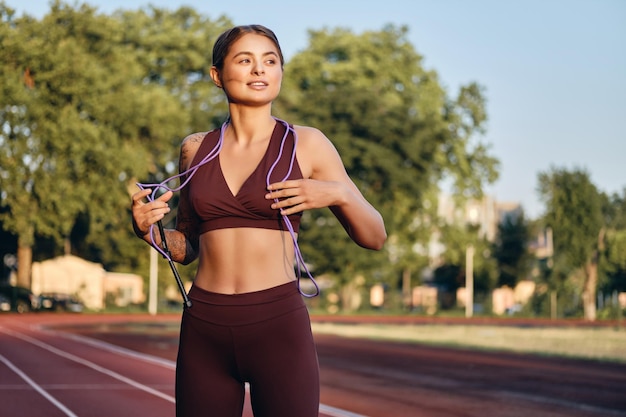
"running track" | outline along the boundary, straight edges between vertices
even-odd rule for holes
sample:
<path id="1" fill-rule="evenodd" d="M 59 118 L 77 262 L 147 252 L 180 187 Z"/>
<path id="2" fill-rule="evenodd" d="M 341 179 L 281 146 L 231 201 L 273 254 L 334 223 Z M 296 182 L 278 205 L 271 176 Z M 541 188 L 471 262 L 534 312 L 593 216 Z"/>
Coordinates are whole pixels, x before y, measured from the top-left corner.
<path id="1" fill-rule="evenodd" d="M 626 417 L 626 364 L 447 348 L 316 335 L 320 361 L 322 405 L 319 417 Z M 173 383 L 177 338 L 175 332 L 133 334 L 123 330 L 122 323 L 144 321 L 149 327 L 167 320 L 177 321 L 178 317 L 105 315 L 8 314 L 0 316 L 0 417 L 43 417 L 74 416 L 81 417 L 174 416 Z M 99 330 L 94 324 L 109 326 L 110 331 Z M 63 330 L 45 330 L 49 324 Z M 252 417 L 248 406 L 243 416 Z M 312 320 L 328 320 L 314 316 Z"/>
<path id="2" fill-rule="evenodd" d="M 136 417 L 141 416 L 174 417 L 174 361 L 133 351 L 83 336 L 45 329 L 32 322 L 36 315 L 22 316 L 7 315 L 0 318 L 0 417 Z M 357 414 L 321 404 L 321 417 L 363 417 Z M 247 401 L 243 417 L 251 417 L 252 413 Z"/>

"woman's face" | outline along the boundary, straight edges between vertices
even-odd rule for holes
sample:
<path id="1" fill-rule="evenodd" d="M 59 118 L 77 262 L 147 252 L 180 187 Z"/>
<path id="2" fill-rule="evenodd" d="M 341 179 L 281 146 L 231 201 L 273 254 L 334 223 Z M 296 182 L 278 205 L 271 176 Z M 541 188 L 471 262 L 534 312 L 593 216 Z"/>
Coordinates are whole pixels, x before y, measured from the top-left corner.
<path id="1" fill-rule="evenodd" d="M 221 72 L 214 67 L 211 68 L 211 75 L 217 86 L 223 88 L 230 102 L 251 105 L 263 105 L 272 101 L 279 95 L 282 79 L 282 64 L 275 44 L 267 37 L 253 33 L 249 33 L 244 35 L 232 44 L 228 53 L 225 58 L 223 68 Z"/>

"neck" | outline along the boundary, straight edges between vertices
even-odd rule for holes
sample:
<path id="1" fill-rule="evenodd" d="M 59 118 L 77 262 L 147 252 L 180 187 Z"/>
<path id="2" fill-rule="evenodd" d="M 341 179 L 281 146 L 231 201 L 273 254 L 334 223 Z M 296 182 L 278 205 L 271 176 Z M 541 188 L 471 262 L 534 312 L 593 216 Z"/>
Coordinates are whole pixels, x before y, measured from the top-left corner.
<path id="1" fill-rule="evenodd" d="M 242 109 L 234 106 L 230 106 L 230 122 L 228 128 L 231 132 L 236 142 L 253 142 L 257 140 L 263 140 L 268 138 L 268 132 L 272 132 L 276 122 L 271 113 L 271 107 L 265 108 L 257 108 L 253 109 L 247 108 Z"/>

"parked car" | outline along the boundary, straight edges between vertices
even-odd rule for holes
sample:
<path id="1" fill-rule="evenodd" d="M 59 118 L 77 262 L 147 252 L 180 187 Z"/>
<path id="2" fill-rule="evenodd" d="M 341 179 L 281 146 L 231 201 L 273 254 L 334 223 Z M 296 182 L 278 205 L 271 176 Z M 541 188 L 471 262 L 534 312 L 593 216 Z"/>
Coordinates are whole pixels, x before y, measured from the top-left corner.
<path id="1" fill-rule="evenodd" d="M 11 307 L 10 310 L 20 313 L 24 313 L 38 310 L 39 306 L 39 298 L 37 297 L 27 288 L 17 286 L 3 285 L 0 288 L 0 294 L 8 299 Z"/>
<path id="2" fill-rule="evenodd" d="M 83 311 L 84 307 L 83 303 L 76 297 L 68 294 L 58 293 L 43 293 L 39 295 L 40 301 L 40 309 L 44 310 L 62 312 L 71 312 L 78 313 Z"/>
<path id="3" fill-rule="evenodd" d="M 11 310 L 11 302 L 9 298 L 3 295 L 0 295 L 0 311 L 2 311 L 6 312 Z"/>

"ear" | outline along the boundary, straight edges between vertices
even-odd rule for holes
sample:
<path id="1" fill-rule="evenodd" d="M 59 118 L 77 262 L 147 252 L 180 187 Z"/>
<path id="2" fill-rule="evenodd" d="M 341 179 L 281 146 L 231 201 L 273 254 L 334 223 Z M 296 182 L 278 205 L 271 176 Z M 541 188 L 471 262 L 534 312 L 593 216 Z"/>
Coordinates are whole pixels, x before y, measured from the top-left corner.
<path id="1" fill-rule="evenodd" d="M 222 86 L 220 74 L 218 69 L 214 66 L 213 65 L 210 69 L 210 75 L 214 83 L 218 88 L 222 88 Z"/>

